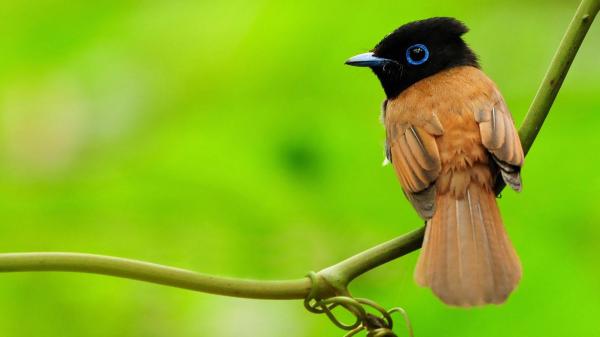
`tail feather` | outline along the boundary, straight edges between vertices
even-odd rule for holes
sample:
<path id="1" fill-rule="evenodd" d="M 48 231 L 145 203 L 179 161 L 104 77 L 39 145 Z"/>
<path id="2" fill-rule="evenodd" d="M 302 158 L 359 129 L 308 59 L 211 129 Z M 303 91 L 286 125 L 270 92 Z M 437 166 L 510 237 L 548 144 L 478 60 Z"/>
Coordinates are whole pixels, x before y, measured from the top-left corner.
<path id="1" fill-rule="evenodd" d="M 472 184 L 463 198 L 456 198 L 448 194 L 438 196 L 436 200 L 437 208 L 435 215 L 428 223 L 421 255 L 417 264 L 415 278 L 418 284 L 430 287 L 437 296 L 447 304 L 459 306 L 470 306 L 504 302 L 520 280 L 521 274 L 520 262 L 504 229 L 493 192 Z"/>

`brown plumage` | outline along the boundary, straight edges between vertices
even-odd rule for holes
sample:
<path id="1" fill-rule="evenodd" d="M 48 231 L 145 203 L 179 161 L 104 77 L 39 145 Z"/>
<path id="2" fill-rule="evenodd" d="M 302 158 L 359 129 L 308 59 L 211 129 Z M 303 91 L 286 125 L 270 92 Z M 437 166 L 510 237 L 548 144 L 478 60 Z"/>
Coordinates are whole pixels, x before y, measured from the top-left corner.
<path id="1" fill-rule="evenodd" d="M 392 163 L 406 196 L 427 224 L 423 245 L 415 273 L 417 283 L 431 288 L 435 294 L 447 304 L 459 306 L 469 306 L 504 302 L 521 279 L 521 265 L 505 231 L 495 197 L 495 190 L 504 182 L 515 190 L 521 191 L 520 169 L 523 163 L 523 153 L 520 141 L 511 116 L 502 96 L 494 84 L 480 69 L 475 54 L 460 37 L 469 30 L 465 25 L 453 18 L 432 18 L 405 24 L 385 37 L 371 52 L 358 55 L 346 61 L 349 65 L 370 67 L 379 79 L 386 94 L 383 118 L 386 130 L 386 156 Z"/>
<path id="2" fill-rule="evenodd" d="M 387 102 L 384 120 L 393 165 L 404 191 L 422 217 L 428 221 L 422 252 L 414 276 L 419 285 L 430 287 L 445 303 L 464 306 L 504 302 L 521 277 L 520 262 L 505 232 L 493 190 L 496 173 L 494 160 L 520 167 L 523 162 L 523 153 L 518 135 L 503 99 L 493 82 L 479 69 L 468 65 L 445 70 L 418 82 Z M 430 198 L 417 199 L 424 193 L 428 193 Z"/>

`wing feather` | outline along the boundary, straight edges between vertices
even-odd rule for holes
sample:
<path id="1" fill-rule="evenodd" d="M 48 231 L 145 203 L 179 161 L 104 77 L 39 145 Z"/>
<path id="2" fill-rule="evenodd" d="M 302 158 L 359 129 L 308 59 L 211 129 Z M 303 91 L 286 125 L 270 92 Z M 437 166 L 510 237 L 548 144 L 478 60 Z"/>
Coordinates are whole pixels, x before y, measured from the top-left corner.
<path id="1" fill-rule="evenodd" d="M 426 130 L 433 130 L 437 133 L 444 133 L 437 117 L 431 124 L 425 123 L 419 126 L 398 122 L 392 125 L 387 125 L 388 130 L 386 144 L 390 150 L 391 160 L 401 184 L 407 196 L 419 214 L 426 220 L 432 217 L 435 207 L 435 188 L 434 184 L 441 170 L 441 161 L 435 136 Z"/>
<path id="2" fill-rule="evenodd" d="M 510 112 L 507 107 L 499 92 L 496 90 L 495 95 L 498 99 L 496 104 L 490 107 L 483 108 L 474 112 L 475 119 L 479 124 L 480 132 L 482 143 L 487 150 L 491 153 L 493 158 L 497 163 L 503 180 L 515 190 L 520 191 L 521 187 L 520 169 L 523 164 L 524 159 L 524 155 L 520 140 Z"/>
<path id="3" fill-rule="evenodd" d="M 425 170 L 436 170 L 439 164 L 439 156 L 436 142 L 434 138 L 423 129 L 410 126 L 405 133 L 406 140 L 411 153 L 413 154 L 418 162 L 419 166 Z"/>

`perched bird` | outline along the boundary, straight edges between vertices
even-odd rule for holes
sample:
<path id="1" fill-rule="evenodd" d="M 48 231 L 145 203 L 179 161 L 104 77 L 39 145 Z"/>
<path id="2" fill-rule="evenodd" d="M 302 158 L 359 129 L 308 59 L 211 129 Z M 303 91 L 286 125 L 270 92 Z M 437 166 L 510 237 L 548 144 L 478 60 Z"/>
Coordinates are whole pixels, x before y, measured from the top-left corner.
<path id="1" fill-rule="evenodd" d="M 386 131 L 386 158 L 392 163 L 406 196 L 418 213 L 427 222 L 422 251 L 415 270 L 416 283 L 429 287 L 446 304 L 458 306 L 470 306 L 504 302 L 519 282 L 521 275 L 520 261 L 506 233 L 496 201 L 495 191 L 503 181 L 515 191 L 521 191 L 520 169 L 523 164 L 524 156 L 519 137 L 507 105 L 497 87 L 481 70 L 476 55 L 460 37 L 469 30 L 464 24 L 453 18 L 439 17 L 408 23 L 385 37 L 371 52 L 358 55 L 349 59 L 345 64 L 371 68 L 380 81 L 387 97 L 383 104 L 383 120 Z"/>

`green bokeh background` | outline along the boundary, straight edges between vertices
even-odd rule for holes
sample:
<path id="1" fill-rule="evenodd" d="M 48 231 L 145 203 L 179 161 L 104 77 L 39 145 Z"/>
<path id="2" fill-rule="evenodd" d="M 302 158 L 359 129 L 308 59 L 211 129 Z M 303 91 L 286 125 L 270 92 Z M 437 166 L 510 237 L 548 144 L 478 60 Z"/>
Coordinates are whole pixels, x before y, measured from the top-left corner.
<path id="1" fill-rule="evenodd" d="M 531 1 L 296 1 L 226 1 L 2 1 L 0 8 L 0 248 L 1 252 L 37 251 L 76 251 L 136 258 L 210 273 L 261 279 L 296 278 L 415 228 L 421 223 L 405 199 L 390 167 L 381 168 L 384 131 L 378 120 L 382 91 L 369 71 L 343 66 L 346 57 L 369 50 L 381 37 L 406 21 L 440 15 L 460 18 L 473 29 L 465 38 L 478 53 L 485 71 L 497 82 L 519 124 L 577 5 L 577 0 Z M 500 202 L 507 228 L 524 264 L 524 279 L 506 305 L 467 310 L 449 308 L 411 280 L 417 253 L 393 262 L 360 278 L 351 287 L 355 295 L 371 298 L 388 307 L 401 305 L 410 313 L 417 336 L 600 336 L 600 245 L 600 177 L 597 173 L 600 144 L 600 24 L 593 25 L 538 140 L 525 161 L 523 194 L 506 191 Z M 306 313 L 300 301 L 259 301 L 227 298 L 96 275 L 49 273 L 0 274 L 0 333 L 3 337 L 46 336 L 342 336 L 324 317 Z"/>

